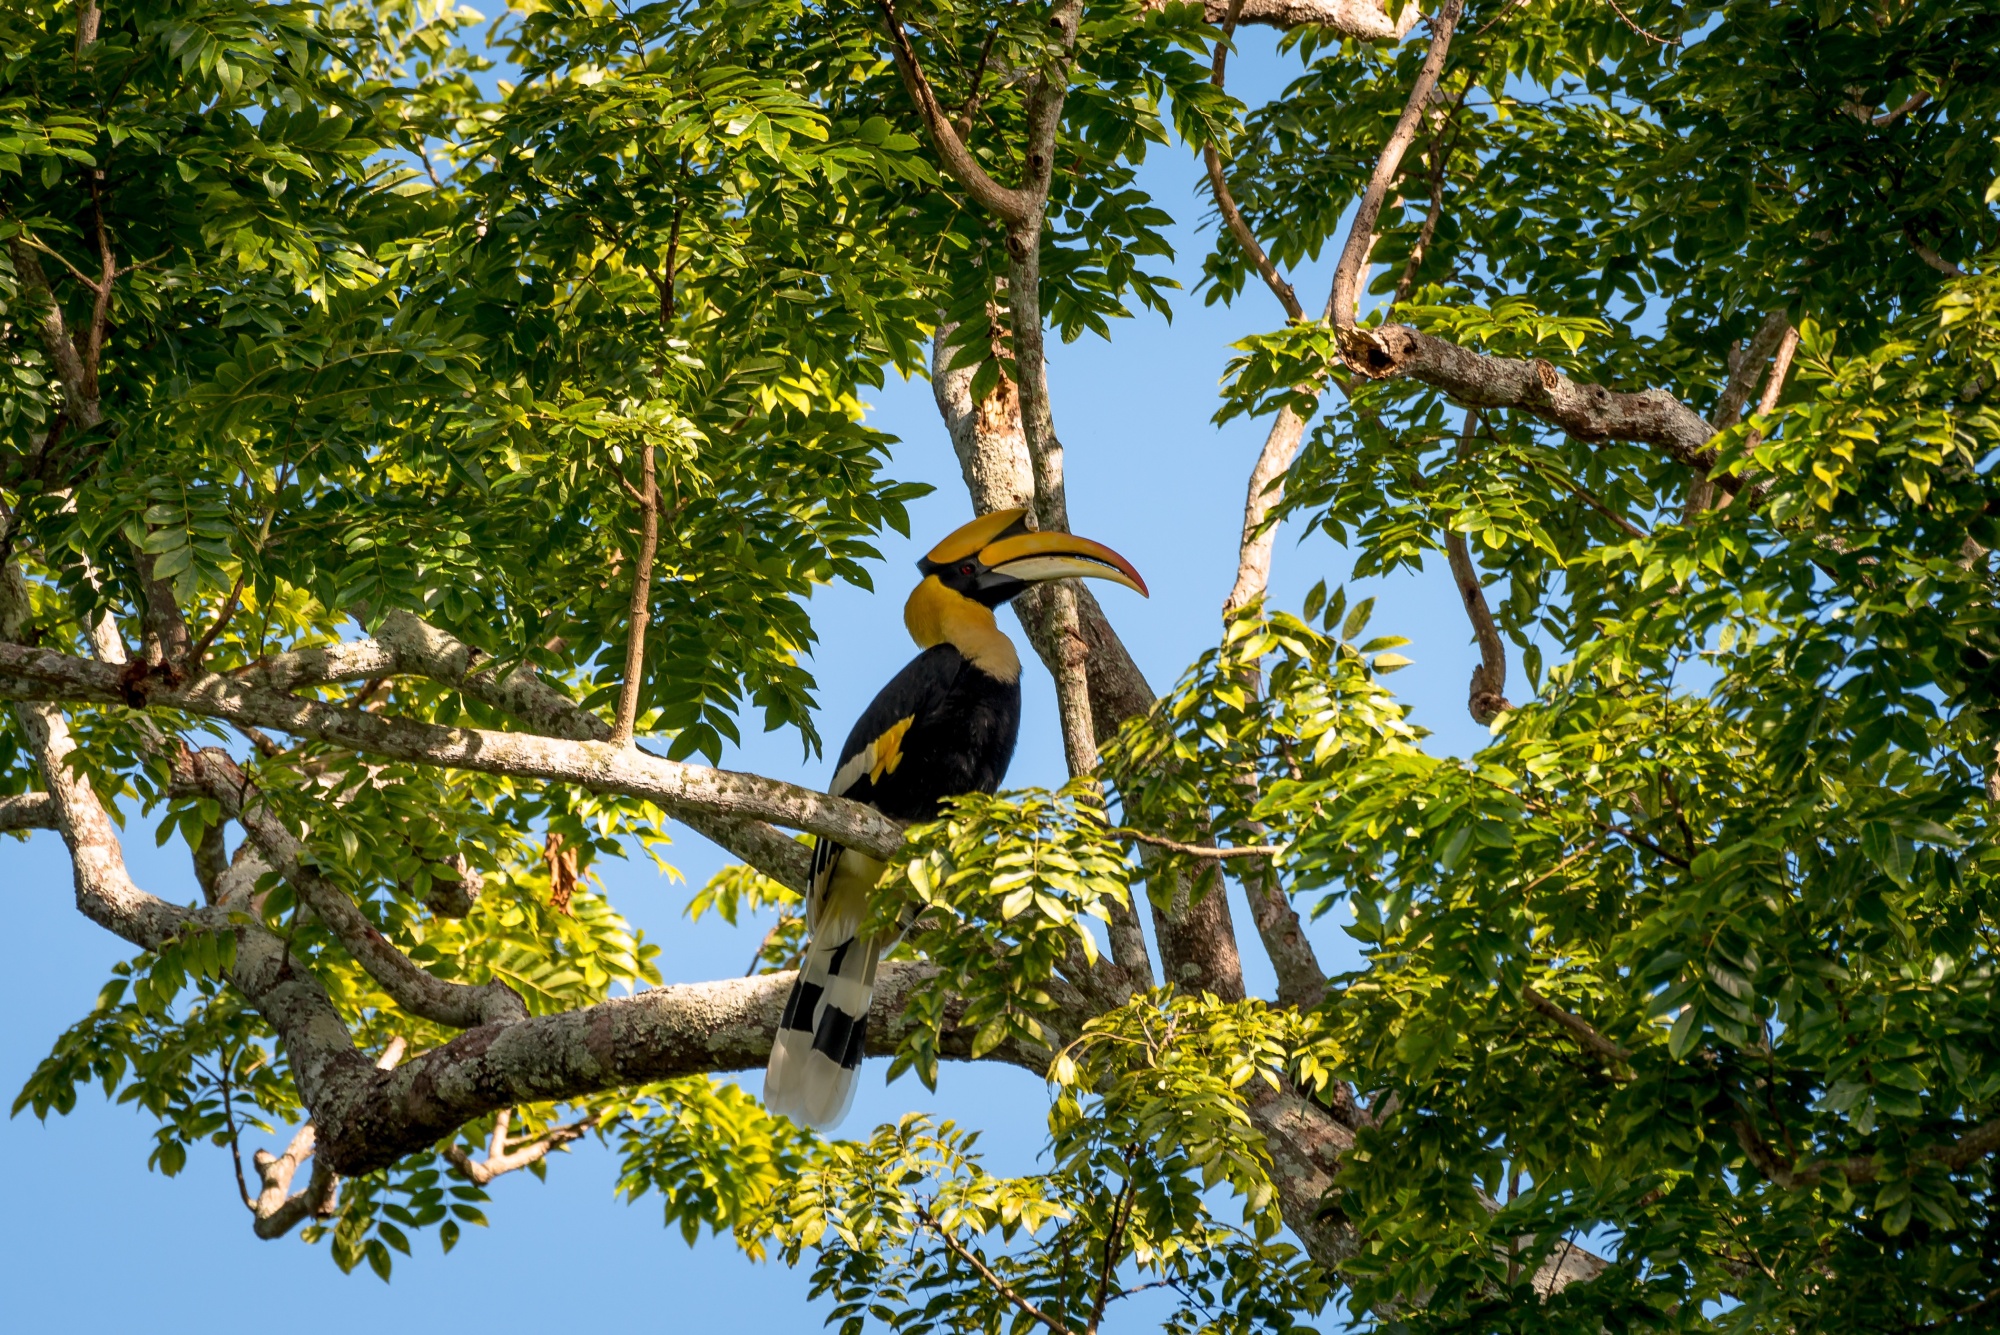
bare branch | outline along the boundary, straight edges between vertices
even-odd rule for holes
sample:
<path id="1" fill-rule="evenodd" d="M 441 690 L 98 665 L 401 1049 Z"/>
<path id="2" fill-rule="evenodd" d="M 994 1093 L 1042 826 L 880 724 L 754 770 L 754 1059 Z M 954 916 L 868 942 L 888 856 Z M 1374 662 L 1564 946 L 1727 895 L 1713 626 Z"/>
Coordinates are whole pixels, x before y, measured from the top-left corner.
<path id="1" fill-rule="evenodd" d="M 1445 0 L 1431 21 L 1432 35 L 1429 48 L 1403 112 L 1384 147 L 1366 190 L 1359 202 L 1334 277 L 1325 318 L 1343 330 L 1355 324 L 1361 287 L 1380 211 L 1399 172 L 1403 155 L 1414 138 L 1419 122 L 1440 77 L 1464 0 Z"/>
<path id="2" fill-rule="evenodd" d="M 1641 26 L 1625 13 L 1616 0 L 1606 0 L 1606 2 L 1623 24 L 1633 32 L 1648 41 L 1660 46 L 1677 46 L 1681 43 L 1676 39 L 1662 37 Z"/>
<path id="3" fill-rule="evenodd" d="M 937 98 L 891 0 L 878 0 L 889 36 L 893 61 L 908 93 L 922 117 L 931 140 L 946 171 L 965 188 L 979 206 L 1010 224 L 1024 223 L 1032 216 L 1039 223 L 1041 199 L 1046 195 L 1045 186 L 1039 199 L 1031 188 L 1011 189 L 996 182 L 971 154 Z"/>
<path id="4" fill-rule="evenodd" d="M 1447 525 L 1444 538 L 1448 562 L 1478 644 L 1482 662 L 1473 669 L 1467 704 L 1472 720 L 1484 726 L 1513 708 L 1504 695 L 1507 671 L 1506 652 L 1463 533 Z M 1462 466 L 1469 462 L 1477 415 L 1472 411 L 1466 413 L 1456 455 Z"/>
<path id="5" fill-rule="evenodd" d="M 1416 23 L 1421 11 L 1416 3 L 1406 3 L 1392 9 L 1397 0 L 1241 0 L 1240 22 L 1288 30 L 1303 27 L 1322 27 L 1362 41 L 1393 41 L 1402 39 Z M 1230 0 L 1203 0 L 1205 21 L 1219 25 L 1231 8 Z M 1167 0 L 1146 0 L 1146 8 L 1162 8 Z"/>
<path id="6" fill-rule="evenodd" d="M 408 672 L 456 686 L 466 695 L 520 720 L 539 733 L 575 741 L 609 741 L 612 726 L 542 680 L 531 665 L 522 664 L 505 673 L 479 652 L 407 611 L 393 610 L 383 616 L 377 638 L 278 656 L 238 675 L 234 679 L 284 692 L 303 685 L 385 677 Z M 760 820 L 689 808 L 675 812 L 678 818 L 773 879 L 802 890 L 809 874 L 810 851 Z"/>
<path id="7" fill-rule="evenodd" d="M 592 791 L 616 792 L 653 801 L 672 812 L 694 810 L 773 821 L 835 838 L 847 846 L 886 859 L 900 843 L 902 827 L 874 809 L 764 777 L 676 762 L 631 749 L 527 734 L 443 726 L 296 698 L 211 674 L 181 687 L 142 681 L 145 703 L 227 721 L 287 732 L 388 759 L 575 784 Z M 0 643 L 0 698 L 125 705 L 133 685 L 119 668 L 36 648 Z"/>
<path id="8" fill-rule="evenodd" d="M 1799 332 L 1796 327 L 1788 326 L 1776 352 L 1756 410 L 1757 415 L 1764 416 L 1774 411 L 1785 384 L 1794 355 L 1799 344 Z"/>
<path id="9" fill-rule="evenodd" d="M 1869 117 L 1870 122 L 1877 127 L 1891 125 L 1897 120 L 1927 104 L 1930 100 L 1930 93 L 1918 91 L 1896 107 Z"/>
<path id="10" fill-rule="evenodd" d="M 324 1159 L 317 1160 L 307 1188 L 296 1194 L 288 1194 L 290 1185 L 303 1161 L 314 1154 L 317 1133 L 311 1121 L 301 1126 L 283 1154 L 276 1157 L 260 1149 L 252 1159 L 263 1184 L 258 1197 L 251 1203 L 254 1219 L 253 1230 L 260 1239 L 272 1240 L 283 1236 L 310 1214 L 326 1219 L 335 1212 L 338 1177 Z M 374 1065 L 378 1071 L 394 1070 L 407 1049 L 406 1040 L 400 1035 L 394 1038 Z"/>
<path id="11" fill-rule="evenodd" d="M 1305 314 L 1293 288 L 1280 273 L 1242 215 L 1228 184 L 1221 155 L 1213 144 L 1204 144 L 1202 154 L 1213 196 L 1229 231 L 1292 321 L 1302 320 Z M 1213 53 L 1211 81 L 1218 90 L 1224 86 L 1227 54 L 1246 0 L 1229 0 Z"/>
<path id="12" fill-rule="evenodd" d="M 1629 393 L 1573 382 L 1548 362 L 1513 359 L 1481 354 L 1401 325 L 1346 331 L 1342 355 L 1357 371 L 1372 378 L 1407 377 L 1438 389 L 1463 406 L 1482 409 L 1509 408 L 1535 415 L 1587 443 L 1620 440 L 1656 445 L 1677 461 L 1705 474 L 1713 461 L 1706 451 L 1715 429 L 1703 417 L 1661 389 Z"/>
<path id="13" fill-rule="evenodd" d="M 316 1135 L 312 1122 L 302 1125 L 282 1155 L 275 1156 L 264 1150 L 258 1150 L 252 1160 L 263 1186 L 252 1206 L 254 1233 L 261 1239 L 270 1240 L 282 1237 L 310 1215 L 329 1216 L 332 1212 L 338 1178 L 323 1160 L 316 1161 L 307 1188 L 293 1195 L 289 1189 L 299 1167 L 314 1154 Z"/>
<path id="14" fill-rule="evenodd" d="M 47 793 L 28 793 L 0 798 L 0 833 L 32 829 L 58 829 L 56 805 L 53 797 Z"/>
<path id="15" fill-rule="evenodd" d="M 1223 860 L 1240 857 L 1273 858 L 1288 851 L 1285 845 L 1265 845 L 1221 847 L 1186 843 L 1128 828 L 1119 827 L 1109 831 L 1117 836 L 1182 855 L 1209 860 Z"/>
<path id="16" fill-rule="evenodd" d="M 551 1150 L 579 1139 L 597 1126 L 599 1119 L 594 1117 L 550 1128 L 539 1134 L 509 1143 L 508 1133 L 511 1123 L 511 1110 L 504 1108 L 497 1112 L 486 1155 L 483 1160 L 474 1160 L 457 1144 L 450 1146 L 443 1152 L 446 1159 L 475 1184 L 484 1186 L 497 1177 L 529 1166 L 545 1157 Z"/>
<path id="17" fill-rule="evenodd" d="M 649 440 L 642 450 L 642 492 L 638 505 L 641 517 L 640 542 L 635 564 L 628 618 L 628 637 L 624 669 L 610 745 L 631 748 L 642 682 L 646 632 L 651 619 L 650 602 L 653 569 L 659 538 L 659 497 L 655 451 Z"/>
<path id="18" fill-rule="evenodd" d="M 1962 278 L 1967 276 L 1964 270 L 1923 243 L 1919 238 L 1913 226 L 1906 223 L 1904 230 L 1907 239 L 1914 253 L 1927 265 L 1940 273 L 1952 278 Z"/>
<path id="19" fill-rule="evenodd" d="M 1300 1008 L 1316 1005 L 1326 994 L 1327 979 L 1309 940 L 1304 935 L 1299 915 L 1280 882 L 1274 868 L 1263 865 L 1242 877 L 1255 927 L 1277 977 L 1277 997 L 1282 1004 Z"/>
<path id="20" fill-rule="evenodd" d="M 763 1068 L 796 974 L 785 972 L 743 978 L 657 987 L 569 1012 L 536 1016 L 517 1024 L 474 1029 L 405 1063 L 393 1076 L 344 1089 L 314 1110 L 326 1151 L 345 1174 L 365 1173 L 432 1144 L 463 1125 L 504 1107 L 569 1100 L 610 1089 L 691 1075 Z M 893 962 L 882 965 L 869 1015 L 868 1053 L 891 1054 L 915 1022 L 906 1013 L 914 992 L 935 985 L 937 970 L 927 963 Z M 1052 1054 L 1042 1047 L 1009 1042 L 988 1056 L 1042 1074 Z M 955 1005 L 941 1045 L 943 1056 L 968 1059 L 975 1031 L 957 1025 Z M 1058 979 L 1053 986 L 1058 1012 L 1077 1025 L 1090 1009 L 1076 991 Z"/>
<path id="21" fill-rule="evenodd" d="M 1283 497 L 1283 479 L 1302 442 L 1306 419 L 1289 406 L 1282 407 L 1274 420 L 1252 472 L 1247 488 L 1236 579 L 1221 609 L 1225 620 L 1262 598 L 1268 587 L 1277 527 L 1271 515 Z"/>
<path id="22" fill-rule="evenodd" d="M 1719 398 L 1714 420 L 1717 432 L 1732 428 L 1740 419 L 1743 408 L 1764 373 L 1765 365 L 1791 328 L 1788 310 L 1781 308 L 1770 313 L 1741 354 L 1732 360 L 1731 373 Z"/>

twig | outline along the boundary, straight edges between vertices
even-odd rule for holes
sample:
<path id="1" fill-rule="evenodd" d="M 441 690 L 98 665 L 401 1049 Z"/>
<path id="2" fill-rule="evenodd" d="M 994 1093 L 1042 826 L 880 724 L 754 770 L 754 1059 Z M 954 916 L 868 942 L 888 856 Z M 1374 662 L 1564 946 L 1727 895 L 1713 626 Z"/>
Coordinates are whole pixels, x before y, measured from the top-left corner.
<path id="1" fill-rule="evenodd" d="M 1551 868 L 1522 887 L 1518 894 L 1524 896 L 1560 873 L 1575 862 L 1593 850 L 1599 842 L 1599 837 L 1593 837 L 1564 858 Z"/>
<path id="2" fill-rule="evenodd" d="M 1682 45 L 1678 39 L 1663 38 L 1642 27 L 1627 15 L 1615 0 L 1606 0 L 1607 4 L 1624 24 L 1635 33 L 1656 44 L 1663 46 L 1677 46 Z"/>
<path id="3" fill-rule="evenodd" d="M 1189 856 L 1210 859 L 1225 859 L 1241 857 L 1277 857 L 1288 851 L 1288 845 L 1266 845 L 1219 847 L 1186 843 L 1123 827 L 1114 827 L 1110 832 L 1121 837 Z"/>
<path id="4" fill-rule="evenodd" d="M 1544 476 L 1562 486 L 1577 498 L 1612 522 L 1629 536 L 1646 540 L 1650 535 L 1647 530 L 1637 525 L 1600 498 L 1574 481 L 1561 471 L 1530 459 L 1529 465 Z"/>
<path id="5" fill-rule="evenodd" d="M 760 942 L 743 976 L 749 977 L 755 974 L 758 964 L 762 960 L 764 952 L 785 927 L 789 923 L 796 920 L 796 915 L 781 913 L 778 919 L 767 932 Z"/>
<path id="6" fill-rule="evenodd" d="M 1035 1306 L 1008 1285 L 973 1253 L 966 1248 L 949 1232 L 942 1227 L 926 1205 L 918 1204 L 917 1211 L 918 1218 L 934 1231 L 951 1251 L 968 1265 L 996 1292 L 1024 1314 L 1043 1325 L 1054 1335 L 1076 1335 L 1068 1326 Z"/>
<path id="7" fill-rule="evenodd" d="M 1126 1152 L 1127 1182 L 1121 1193 L 1113 1228 L 1106 1236 L 1104 1248 L 1104 1261 L 1100 1274 L 1089 1327 L 1090 1331 L 1095 1332 L 1101 1323 L 1108 1299 L 1109 1285 L 1122 1251 L 1123 1238 L 1136 1197 L 1138 1181 L 1130 1172 L 1138 1151 L 1135 1146 Z M 1240 0 L 1233 0 L 1232 13 L 1240 4 Z"/>
<path id="8" fill-rule="evenodd" d="M 1419 121 L 1442 71 L 1456 24 L 1464 8 L 1464 0 L 1446 0 L 1432 20 L 1432 36 L 1429 48 L 1403 112 L 1381 154 L 1370 181 L 1358 205 L 1336 272 L 1324 317 L 1339 328 L 1350 329 L 1355 325 L 1362 276 L 1374 239 L 1374 230 L 1388 190 L 1397 177 L 1404 154 L 1412 141 Z"/>
<path id="9" fill-rule="evenodd" d="M 94 293 L 98 291 L 99 284 L 59 252 L 42 241 L 31 232 L 24 231 L 19 235 L 22 243 L 57 260 L 81 283 Z"/>
<path id="10" fill-rule="evenodd" d="M 233 1108 L 232 1085 L 228 1075 L 229 1058 L 226 1052 L 220 1060 L 217 1080 L 221 1090 L 226 1131 L 228 1136 L 235 1178 L 243 1204 L 255 1214 L 257 1207 L 248 1189 L 241 1156 L 240 1135 Z"/>
<path id="11" fill-rule="evenodd" d="M 1622 1065 L 1629 1063 L 1631 1054 L 1627 1049 L 1606 1037 L 1585 1020 L 1552 1001 L 1531 986 L 1523 986 L 1523 995 L 1533 1009 L 1551 1019 L 1579 1040 L 1587 1049 L 1608 1060 Z"/>
<path id="12" fill-rule="evenodd" d="M 646 633 L 650 623 L 650 598 L 653 568 L 658 549 L 660 508 L 655 446 L 648 438 L 642 445 L 642 488 L 636 499 L 641 515 L 641 530 L 629 609 L 629 629 L 624 668 L 610 745 L 632 748 L 643 675 Z M 663 274 L 656 278 L 659 294 L 662 347 L 658 370 L 663 380 L 665 372 L 665 346 L 676 311 L 676 276 L 677 252 L 684 206 L 676 205 Z M 633 490 L 619 477 L 628 492 Z"/>
<path id="13" fill-rule="evenodd" d="M 969 142 L 974 121 L 981 99 L 983 79 L 992 49 L 998 36 L 1005 15 L 996 19 L 982 46 L 972 74 L 970 92 L 957 117 L 957 130 L 961 137 Z"/>
<path id="14" fill-rule="evenodd" d="M 248 572 L 247 563 L 240 571 L 215 620 L 190 648 L 187 670 L 191 676 L 199 675 L 205 655 L 215 639 L 226 626 L 237 610 Z"/>
<path id="15" fill-rule="evenodd" d="M 1788 326 L 1775 354 L 1756 412 L 1760 416 L 1767 415 L 1773 411 L 1781 394 L 1794 356 L 1799 343 L 1799 333 L 1796 327 Z M 1762 439 L 1754 433 L 1753 439 Z"/>
<path id="16" fill-rule="evenodd" d="M 1444 124 L 1433 134 L 1427 156 L 1429 161 L 1430 189 L 1427 211 L 1414 244 L 1390 300 L 1391 310 L 1409 295 L 1419 268 L 1441 218 L 1444 187 L 1449 161 L 1464 133 L 1457 126 L 1457 119 L 1476 80 L 1469 73 Z M 1444 143 L 1440 142 L 1446 129 L 1453 130 L 1451 141 Z"/>

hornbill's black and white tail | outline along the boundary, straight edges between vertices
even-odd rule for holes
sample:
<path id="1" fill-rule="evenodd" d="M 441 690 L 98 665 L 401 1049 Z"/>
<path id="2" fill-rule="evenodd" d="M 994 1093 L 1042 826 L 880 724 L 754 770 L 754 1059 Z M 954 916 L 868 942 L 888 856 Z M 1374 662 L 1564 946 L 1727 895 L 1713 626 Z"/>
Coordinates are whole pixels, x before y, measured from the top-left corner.
<path id="1" fill-rule="evenodd" d="M 822 841 L 816 851 L 813 891 L 808 900 L 809 945 L 780 1022 L 767 1067 L 763 1099 L 769 1110 L 824 1131 L 843 1120 L 852 1103 L 865 1046 L 867 1019 L 881 950 L 873 938 L 860 933 L 868 896 L 882 872 L 882 863 Z"/>

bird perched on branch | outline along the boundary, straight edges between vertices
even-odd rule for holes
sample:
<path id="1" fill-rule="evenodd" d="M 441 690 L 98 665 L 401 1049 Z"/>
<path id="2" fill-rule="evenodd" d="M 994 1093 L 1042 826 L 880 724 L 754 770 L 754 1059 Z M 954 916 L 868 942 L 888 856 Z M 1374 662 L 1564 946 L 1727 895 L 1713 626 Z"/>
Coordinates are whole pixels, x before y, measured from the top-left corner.
<path id="1" fill-rule="evenodd" d="M 947 797 L 997 790 L 1014 751 L 1020 714 L 1020 660 L 1012 643 L 996 624 L 995 610 L 1037 583 L 1073 577 L 1104 578 L 1146 594 L 1144 581 L 1128 561 L 1102 545 L 1067 533 L 1030 531 L 1025 509 L 990 513 L 954 531 L 917 564 L 923 577 L 905 606 L 905 625 L 922 651 L 879 692 L 846 739 L 828 791 L 905 821 L 933 820 Z M 819 836 L 815 847 L 807 905 L 809 943 L 769 1058 L 764 1095 L 767 1107 L 808 1125 L 829 1129 L 843 1118 L 851 1104 L 863 1052 L 866 1020 L 880 956 L 894 941 L 861 934 L 869 902 L 885 864 Z"/>

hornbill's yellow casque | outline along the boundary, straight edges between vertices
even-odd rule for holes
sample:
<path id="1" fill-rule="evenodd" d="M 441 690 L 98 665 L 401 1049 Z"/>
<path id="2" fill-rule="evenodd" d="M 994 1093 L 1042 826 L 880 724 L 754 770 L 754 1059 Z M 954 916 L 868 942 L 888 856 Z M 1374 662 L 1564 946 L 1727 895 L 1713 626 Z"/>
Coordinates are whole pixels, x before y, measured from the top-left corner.
<path id="1" fill-rule="evenodd" d="M 1081 576 L 1106 578 L 1146 594 L 1144 582 L 1130 563 L 1100 544 L 1065 533 L 1029 531 L 1023 509 L 989 513 L 951 534 L 917 564 L 924 577 L 906 603 L 905 624 L 922 651 L 886 685 L 863 713 L 841 750 L 829 793 L 867 804 L 900 821 L 932 820 L 947 797 L 998 789 L 1015 746 L 1020 710 L 1020 662 L 1014 646 L 997 625 L 994 610 L 1037 582 Z M 879 956 L 894 942 L 860 934 L 871 892 L 884 869 L 883 863 L 820 836 L 815 846 L 807 905 L 809 943 L 769 1060 L 765 1085 L 766 1106 L 805 1124 L 827 1129 L 841 1121 L 851 1104 L 863 1050 L 866 1020 Z"/>

